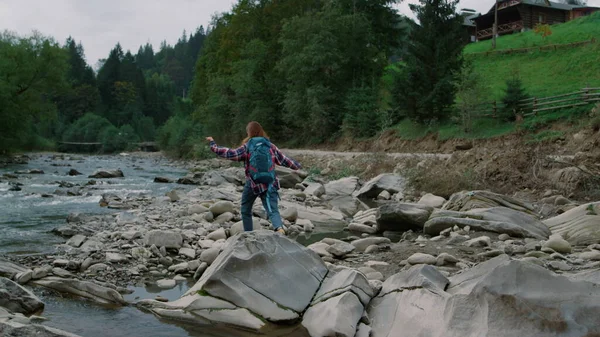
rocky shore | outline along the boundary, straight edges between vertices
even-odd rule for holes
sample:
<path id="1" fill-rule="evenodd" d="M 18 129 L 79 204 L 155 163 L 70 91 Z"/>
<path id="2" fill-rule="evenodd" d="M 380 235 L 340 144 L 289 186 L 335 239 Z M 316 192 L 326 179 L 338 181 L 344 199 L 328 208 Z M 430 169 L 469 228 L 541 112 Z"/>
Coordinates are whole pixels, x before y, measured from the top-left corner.
<path id="1" fill-rule="evenodd" d="M 98 206 L 116 210 L 113 214 L 94 216 L 73 213 L 53 232 L 65 238 L 52 254 L 6 257 L 0 264 L 0 331 L 5 335 L 36 331 L 42 336 L 70 336 L 38 324 L 45 305 L 26 288 L 34 286 L 105 305 L 134 305 L 165 319 L 186 324 L 233 327 L 251 333 L 266 333 L 270 336 L 542 336 L 593 336 L 600 333 L 600 202 L 579 204 L 548 190 L 544 199 L 534 203 L 488 191 L 458 191 L 448 199 L 409 189 L 401 176 L 385 173 L 369 181 L 347 177 L 332 181 L 325 177 L 279 169 L 282 186 L 280 206 L 289 237 L 273 233 L 259 202 L 254 207 L 254 233 L 243 233 L 239 208 L 244 176 L 243 169 L 227 162 L 212 160 L 196 164 L 189 175 L 177 182 L 194 188 L 174 189 L 162 197 L 104 195 Z M 169 302 L 162 298 L 129 303 L 122 298 L 131 285 L 155 284 L 166 290 L 192 278 L 198 282 L 181 299 Z M 111 168 L 90 174 L 90 180 L 118 179 L 123 173 Z M 171 180 L 165 177 L 155 177 L 156 185 Z"/>

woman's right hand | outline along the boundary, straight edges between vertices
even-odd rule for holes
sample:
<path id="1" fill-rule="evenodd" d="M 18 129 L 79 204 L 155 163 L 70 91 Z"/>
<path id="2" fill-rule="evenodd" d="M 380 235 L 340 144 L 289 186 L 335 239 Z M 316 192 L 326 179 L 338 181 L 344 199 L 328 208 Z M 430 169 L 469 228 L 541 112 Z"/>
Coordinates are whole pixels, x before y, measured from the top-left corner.
<path id="1" fill-rule="evenodd" d="M 213 138 L 209 136 L 210 137 L 206 137 L 206 139 L 208 142 L 212 142 L 215 140 Z"/>

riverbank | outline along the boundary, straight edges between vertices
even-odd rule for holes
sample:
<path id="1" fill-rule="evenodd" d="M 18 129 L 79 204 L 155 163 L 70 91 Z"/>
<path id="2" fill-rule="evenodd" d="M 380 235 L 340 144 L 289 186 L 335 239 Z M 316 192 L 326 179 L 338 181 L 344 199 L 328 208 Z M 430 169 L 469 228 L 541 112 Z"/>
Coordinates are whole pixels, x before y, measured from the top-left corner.
<path id="1" fill-rule="evenodd" d="M 434 265 L 437 271 L 450 278 L 464 273 L 499 255 L 543 267 L 548 272 L 574 276 L 598 270 L 599 250 L 600 237 L 580 234 L 593 229 L 597 204 L 582 204 L 551 191 L 544 198 L 529 202 L 489 192 L 458 192 L 448 199 L 411 189 L 405 178 L 392 172 L 367 180 L 356 177 L 336 177 L 334 172 L 298 171 L 278 170 L 282 185 L 280 206 L 290 239 L 305 246 L 333 269 L 346 267 L 359 272 L 376 294 L 394 275 L 407 271 L 415 265 Z M 185 176 L 162 175 L 144 170 L 141 178 L 152 193 L 119 193 L 104 191 L 95 202 L 95 208 L 110 211 L 105 214 L 74 212 L 52 231 L 59 242 L 52 253 L 2 256 L 23 267 L 0 266 L 1 275 L 22 283 L 106 305 L 119 307 L 142 299 L 175 302 L 176 298 L 147 295 L 143 298 L 130 297 L 133 288 L 180 289 L 214 273 L 223 254 L 242 230 L 239 206 L 244 176 L 243 169 L 234 163 L 214 159 L 200 162 L 176 162 L 172 164 L 190 170 Z M 125 177 L 118 177 L 117 167 L 105 167 L 103 172 L 83 172 L 86 180 L 88 175 L 108 177 L 113 174 L 115 178 L 93 178 L 108 186 L 117 184 L 131 174 L 139 174 L 139 159 L 131 155 L 116 157 L 130 162 L 131 170 L 123 169 Z M 254 228 L 269 231 L 269 223 L 261 206 L 258 202 L 254 208 Z M 416 164 L 422 167 L 441 159 L 422 155 Z M 325 156 L 312 159 L 316 162 L 343 162 L 344 158 Z M 94 192 L 94 186 L 82 183 L 79 190 L 83 195 Z M 53 166 L 60 159 L 47 157 L 49 166 L 65 170 L 69 167 Z M 210 316 L 209 324 L 223 324 L 222 318 Z M 161 316 L 154 303 L 150 311 Z M 402 165 L 411 165 L 413 158 L 408 158 Z M 228 322 L 243 327 L 244 321 Z M 188 332 L 194 336 L 205 336 L 200 332 Z M 396 165 L 406 158 L 395 157 Z M 80 157 L 78 161 L 88 161 L 89 157 Z M 279 278 L 278 271 L 268 271 Z M 590 282 L 600 282 L 595 275 Z M 379 164 L 370 161 L 371 169 Z M 310 156 L 296 152 L 294 156 Z"/>

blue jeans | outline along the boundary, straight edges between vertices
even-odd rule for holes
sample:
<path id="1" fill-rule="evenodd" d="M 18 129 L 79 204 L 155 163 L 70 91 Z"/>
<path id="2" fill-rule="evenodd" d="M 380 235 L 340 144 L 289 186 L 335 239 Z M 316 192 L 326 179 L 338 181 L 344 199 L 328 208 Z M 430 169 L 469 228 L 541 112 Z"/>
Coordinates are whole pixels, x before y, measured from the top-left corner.
<path id="1" fill-rule="evenodd" d="M 256 199 L 259 195 L 254 194 L 249 182 L 247 182 L 244 187 L 241 204 L 241 210 L 243 226 L 245 231 L 252 231 L 253 227 L 252 212 L 253 205 Z M 283 223 L 278 208 L 278 192 L 274 190 L 268 193 L 268 198 L 266 192 L 259 194 L 268 216 L 275 230 L 283 226 Z"/>

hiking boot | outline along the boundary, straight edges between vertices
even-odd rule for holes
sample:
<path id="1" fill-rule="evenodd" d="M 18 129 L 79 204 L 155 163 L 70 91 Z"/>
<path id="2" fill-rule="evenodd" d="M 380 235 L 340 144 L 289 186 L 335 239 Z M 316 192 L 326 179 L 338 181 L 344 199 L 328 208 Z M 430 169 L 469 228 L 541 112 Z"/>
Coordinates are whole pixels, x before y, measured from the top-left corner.
<path id="1" fill-rule="evenodd" d="M 280 227 L 274 231 L 284 236 L 286 235 L 286 233 L 284 229 L 282 228 L 284 227 Z"/>

